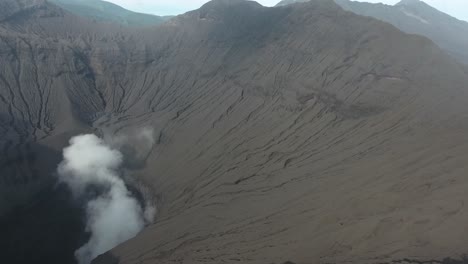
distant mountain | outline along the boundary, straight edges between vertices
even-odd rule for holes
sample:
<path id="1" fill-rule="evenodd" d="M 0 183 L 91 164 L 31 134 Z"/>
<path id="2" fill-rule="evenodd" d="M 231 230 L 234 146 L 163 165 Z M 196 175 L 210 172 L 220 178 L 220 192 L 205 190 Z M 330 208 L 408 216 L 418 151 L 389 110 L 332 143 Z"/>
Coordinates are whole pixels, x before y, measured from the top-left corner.
<path id="1" fill-rule="evenodd" d="M 301 3 L 308 2 L 311 0 L 283 0 L 279 2 L 276 6 L 285 6 L 290 4 Z"/>
<path id="2" fill-rule="evenodd" d="M 276 6 L 283 6 L 296 3 L 304 2 L 308 2 L 310 0 L 282 0 L 284 1 L 280 1 Z"/>
<path id="3" fill-rule="evenodd" d="M 403 0 L 393 6 L 382 4 L 376 4 L 346 0 L 334 0 L 344 9 L 360 15 L 372 17 L 389 23 L 393 25 L 406 33 L 423 35 L 429 38 L 455 58 L 464 63 L 468 64 L 468 26 L 468 22 L 462 21 L 457 19 L 438 10 L 419 0 Z M 301 2 L 306 2 L 309 0 L 284 0 L 279 3 L 278 6 Z"/>
<path id="4" fill-rule="evenodd" d="M 168 19 L 170 17 L 162 17 L 153 15 L 134 12 L 128 10 L 109 2 L 98 0 L 47 0 L 50 2 L 57 5 L 62 8 L 77 15 L 90 18 L 102 22 L 116 22 L 124 25 L 135 26 L 139 26 L 156 25 Z"/>

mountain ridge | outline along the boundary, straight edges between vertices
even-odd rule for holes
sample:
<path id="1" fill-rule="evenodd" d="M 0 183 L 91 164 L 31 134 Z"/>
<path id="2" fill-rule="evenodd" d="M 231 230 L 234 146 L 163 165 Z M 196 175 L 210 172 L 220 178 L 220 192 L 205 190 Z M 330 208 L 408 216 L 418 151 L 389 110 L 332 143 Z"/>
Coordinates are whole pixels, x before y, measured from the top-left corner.
<path id="1" fill-rule="evenodd" d="M 468 64 L 468 54 L 465 48 L 468 44 L 468 22 L 457 19 L 438 10 L 432 7 L 423 1 L 415 0 L 401 1 L 394 5 L 378 4 L 345 0 L 334 0 L 344 9 L 355 13 L 359 15 L 370 16 L 391 24 L 403 31 L 407 33 L 422 35 L 429 38 L 455 58 L 464 64 Z M 309 0 L 292 0 L 278 2 L 278 6 L 291 4 L 301 2 L 306 2 Z"/>
<path id="2" fill-rule="evenodd" d="M 154 15 L 139 13 L 127 10 L 115 4 L 109 2 L 98 0 L 47 0 L 51 3 L 59 6 L 64 9 L 77 15 L 103 22 L 112 22 L 128 26 L 154 26 L 164 22 L 171 17 L 162 17 Z"/>

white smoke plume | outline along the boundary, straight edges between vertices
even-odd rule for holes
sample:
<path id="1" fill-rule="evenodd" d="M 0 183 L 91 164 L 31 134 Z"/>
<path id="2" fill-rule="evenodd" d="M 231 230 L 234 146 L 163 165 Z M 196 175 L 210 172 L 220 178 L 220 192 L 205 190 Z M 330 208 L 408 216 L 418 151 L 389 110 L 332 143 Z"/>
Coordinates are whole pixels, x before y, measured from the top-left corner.
<path id="1" fill-rule="evenodd" d="M 76 199 L 87 199 L 86 204 L 87 221 L 86 229 L 91 235 L 90 240 L 75 252 L 79 264 L 89 264 L 95 257 L 106 252 L 121 243 L 135 236 L 145 226 L 145 212 L 136 199 L 131 195 L 124 182 L 119 176 L 119 169 L 123 161 L 123 156 L 120 151 L 111 148 L 101 139 L 94 135 L 81 135 L 70 139 L 70 146 L 63 150 L 64 159 L 58 167 L 59 180 L 68 185 Z M 89 197 L 88 191 L 93 188 L 99 190 L 93 197 Z"/>
<path id="2" fill-rule="evenodd" d="M 126 156 L 124 163 L 126 167 L 136 169 L 144 167 L 145 162 L 148 157 L 151 153 L 156 142 L 154 129 L 149 127 L 142 127 L 144 128 L 133 129 L 122 132 L 117 134 L 109 133 L 104 133 L 104 141 L 111 146 L 120 150 Z"/>

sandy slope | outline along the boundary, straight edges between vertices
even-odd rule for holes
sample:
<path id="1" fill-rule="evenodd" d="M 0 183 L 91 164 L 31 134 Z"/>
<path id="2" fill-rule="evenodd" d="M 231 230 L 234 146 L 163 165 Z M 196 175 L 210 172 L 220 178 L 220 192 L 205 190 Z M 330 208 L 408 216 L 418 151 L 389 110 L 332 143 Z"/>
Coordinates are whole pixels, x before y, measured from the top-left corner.
<path id="1" fill-rule="evenodd" d="M 79 129 L 120 133 L 142 127 L 153 127 L 157 143 L 146 162 L 146 166 L 133 172 L 134 176 L 151 188 L 158 200 L 159 210 L 155 224 L 148 227 L 138 236 L 99 259 L 94 263 L 285 263 L 380 263 L 407 258 L 421 260 L 455 257 L 466 252 L 468 215 L 465 209 L 467 181 L 465 174 L 468 154 L 467 92 L 467 69 L 449 57 L 426 38 L 404 34 L 388 24 L 346 12 L 330 1 L 318 1 L 286 7 L 266 8 L 251 2 L 216 0 L 197 10 L 178 17 L 156 28 L 129 32 L 125 30 L 80 22 L 68 14 L 46 7 L 29 15 L 2 23 L 5 34 L 25 34 L 26 44 L 31 40 L 56 42 L 59 50 L 67 51 L 59 62 L 70 66 L 59 77 L 63 85 L 42 84 L 37 90 L 39 94 L 48 89 L 60 95 L 42 112 L 54 114 L 53 127 L 38 143 L 60 147 L 62 135 Z M 29 65 L 30 60 L 41 56 L 37 48 L 32 48 L 32 56 L 19 56 L 3 66 L 2 75 L 15 93 L 21 89 L 15 79 L 36 83 L 29 73 L 18 73 L 18 65 Z M 18 107 L 20 99 L 12 99 L 3 84 L 0 91 L 6 102 L 1 114 L 12 108 L 11 120 L 39 107 L 35 96 L 25 100 L 30 107 Z M 21 55 L 30 48 L 15 36 L 9 39 L 2 36 L 2 60 L 9 54 L 11 45 Z M 38 135 L 47 131 L 36 126 L 44 120 L 44 115 L 31 114 L 32 123 L 24 124 Z M 39 77 L 54 75 L 54 67 L 42 66 Z M 34 132 L 25 137 L 35 143 Z"/>

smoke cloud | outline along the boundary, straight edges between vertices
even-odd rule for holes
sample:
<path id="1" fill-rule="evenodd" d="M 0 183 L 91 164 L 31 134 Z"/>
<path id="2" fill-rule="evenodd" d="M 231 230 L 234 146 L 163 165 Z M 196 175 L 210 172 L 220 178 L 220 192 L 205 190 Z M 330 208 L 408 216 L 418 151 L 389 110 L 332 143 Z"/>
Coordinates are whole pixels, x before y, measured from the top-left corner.
<path id="1" fill-rule="evenodd" d="M 58 170 L 59 180 L 67 185 L 71 190 L 75 199 L 84 200 L 86 204 L 86 211 L 87 217 L 86 230 L 91 236 L 88 242 L 74 252 L 79 264 L 89 264 L 95 257 L 106 252 L 121 243 L 135 236 L 145 226 L 145 221 L 154 211 L 154 207 L 148 207 L 148 210 L 144 210 L 128 189 L 119 174 L 119 170 L 123 162 L 123 154 L 118 150 L 112 148 L 101 139 L 94 135 L 81 135 L 70 139 L 70 145 L 63 152 L 64 159 L 59 165 Z"/>
<path id="2" fill-rule="evenodd" d="M 155 131 L 151 128 L 145 127 L 127 131 L 124 133 L 114 134 L 108 133 L 104 134 L 104 141 L 109 145 L 120 150 L 123 155 L 124 153 L 125 159 L 123 164 L 126 168 L 133 169 L 139 169 L 145 167 L 146 160 L 151 153 L 156 142 L 155 137 Z"/>

